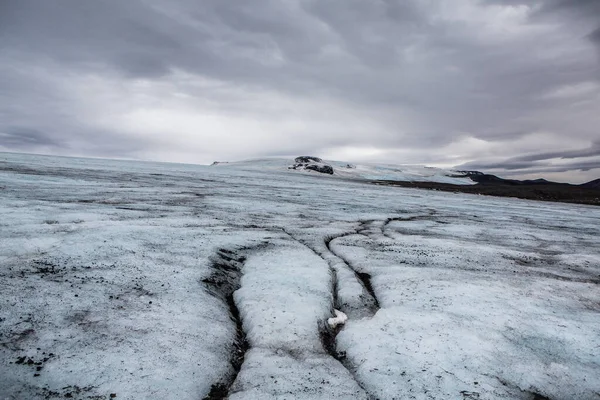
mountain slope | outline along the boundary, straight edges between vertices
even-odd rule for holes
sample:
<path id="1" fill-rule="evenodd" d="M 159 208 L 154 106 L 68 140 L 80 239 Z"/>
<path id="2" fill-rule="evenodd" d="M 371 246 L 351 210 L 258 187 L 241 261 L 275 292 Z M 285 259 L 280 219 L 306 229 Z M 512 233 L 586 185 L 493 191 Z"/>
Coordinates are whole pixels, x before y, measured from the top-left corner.
<path id="1" fill-rule="evenodd" d="M 600 178 L 580 185 L 582 187 L 592 189 L 600 189 Z"/>

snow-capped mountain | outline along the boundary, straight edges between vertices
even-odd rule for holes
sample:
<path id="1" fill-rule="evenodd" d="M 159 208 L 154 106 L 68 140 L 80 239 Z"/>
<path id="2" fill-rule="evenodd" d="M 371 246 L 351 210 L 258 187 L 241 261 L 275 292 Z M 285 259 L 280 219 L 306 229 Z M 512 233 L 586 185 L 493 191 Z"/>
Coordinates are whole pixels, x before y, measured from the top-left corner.
<path id="1" fill-rule="evenodd" d="M 310 174 L 319 174 L 318 166 L 330 166 L 334 172 L 330 175 L 347 179 L 401 181 L 414 182 L 433 182 L 460 185 L 472 185 L 476 183 L 464 173 L 455 170 L 416 165 L 371 164 L 367 163 L 360 164 L 347 162 L 323 160 L 313 156 L 302 156 L 295 159 L 274 158 L 249 160 L 236 162 L 216 162 L 212 166 L 221 167 L 230 167 L 248 169 L 279 171 L 303 172 Z M 296 159 L 306 159 L 308 168 Z M 323 169 L 325 174 L 331 174 L 328 170 Z"/>

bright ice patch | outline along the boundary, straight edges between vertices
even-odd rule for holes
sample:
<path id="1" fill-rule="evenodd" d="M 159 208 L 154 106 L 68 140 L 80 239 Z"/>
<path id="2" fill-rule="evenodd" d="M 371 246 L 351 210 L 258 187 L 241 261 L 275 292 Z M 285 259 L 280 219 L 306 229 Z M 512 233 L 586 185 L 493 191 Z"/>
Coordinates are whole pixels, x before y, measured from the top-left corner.
<path id="1" fill-rule="evenodd" d="M 334 312 L 336 316 L 328 319 L 328 325 L 333 329 L 335 329 L 338 325 L 342 325 L 345 324 L 348 318 L 344 313 L 338 310 L 334 310 Z"/>

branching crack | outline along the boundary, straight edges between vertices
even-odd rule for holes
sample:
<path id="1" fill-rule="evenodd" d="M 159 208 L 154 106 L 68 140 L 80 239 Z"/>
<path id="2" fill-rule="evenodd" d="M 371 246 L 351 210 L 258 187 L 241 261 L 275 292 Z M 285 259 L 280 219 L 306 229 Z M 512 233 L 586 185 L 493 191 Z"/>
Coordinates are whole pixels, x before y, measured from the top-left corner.
<path id="1" fill-rule="evenodd" d="M 358 233 L 357 231 L 353 232 L 347 233 L 341 235 L 329 237 L 325 239 L 325 244 L 328 251 L 338 259 L 341 260 L 348 269 L 353 272 L 357 279 L 365 290 L 369 297 L 364 302 L 364 307 L 370 309 L 370 314 L 373 316 L 380 307 L 378 300 L 371 282 L 371 275 L 367 273 L 359 271 L 351 262 L 341 255 L 336 252 L 332 249 L 332 241 L 338 239 Z"/>

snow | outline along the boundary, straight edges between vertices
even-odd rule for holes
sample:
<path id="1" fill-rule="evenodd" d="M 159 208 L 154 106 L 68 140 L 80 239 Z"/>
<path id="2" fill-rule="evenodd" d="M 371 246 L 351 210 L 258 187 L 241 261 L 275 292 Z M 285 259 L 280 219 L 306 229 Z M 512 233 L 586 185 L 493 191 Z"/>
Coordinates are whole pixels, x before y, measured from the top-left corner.
<path id="1" fill-rule="evenodd" d="M 418 167 L 360 166 L 343 169 L 338 162 L 334 176 L 286 169 L 290 160 L 266 160 L 205 166 L 67 158 L 0 153 L 0 399 L 106 398 L 115 393 L 117 399 L 164 398 L 199 399 L 222 383 L 231 399 L 335 398 L 494 399 L 599 399 L 600 387 L 600 249 L 600 208 L 370 185 L 359 180 L 371 174 L 446 179 L 444 171 Z M 207 284 L 215 270 L 216 254 L 239 254 L 239 286 L 230 305 Z M 240 324 L 248 347 L 239 372 L 233 361 Z M 328 321 L 345 322 L 332 329 Z"/>
<path id="2" fill-rule="evenodd" d="M 264 250 L 249 256 L 244 266 L 241 287 L 235 294 L 235 300 L 240 311 L 249 343 L 251 347 L 267 347 L 275 350 L 323 352 L 317 328 L 318 323 L 327 317 L 332 304 L 331 277 L 327 263 L 300 244 L 287 239 L 273 242 L 273 248 Z"/>
<path id="3" fill-rule="evenodd" d="M 457 177 L 463 175 L 458 172 L 453 170 L 417 165 L 392 165 L 352 164 L 353 168 L 347 168 L 344 163 L 333 163 L 339 176 L 350 178 L 360 178 L 370 180 L 414 181 L 415 182 L 432 182 L 462 185 L 469 185 L 476 184 L 469 177 Z"/>
<path id="4" fill-rule="evenodd" d="M 329 165 L 333 167 L 335 176 L 355 180 L 380 180 L 418 182 L 432 182 L 462 185 L 472 185 L 476 183 L 458 171 L 420 165 L 368 164 L 357 164 L 338 161 L 325 160 L 321 165 Z M 268 158 L 234 162 L 213 164 L 214 169 L 232 168 L 249 170 L 272 171 L 270 172 L 283 171 L 295 163 L 293 159 Z M 305 169 L 299 168 L 294 172 L 323 177 L 328 175 Z"/>

